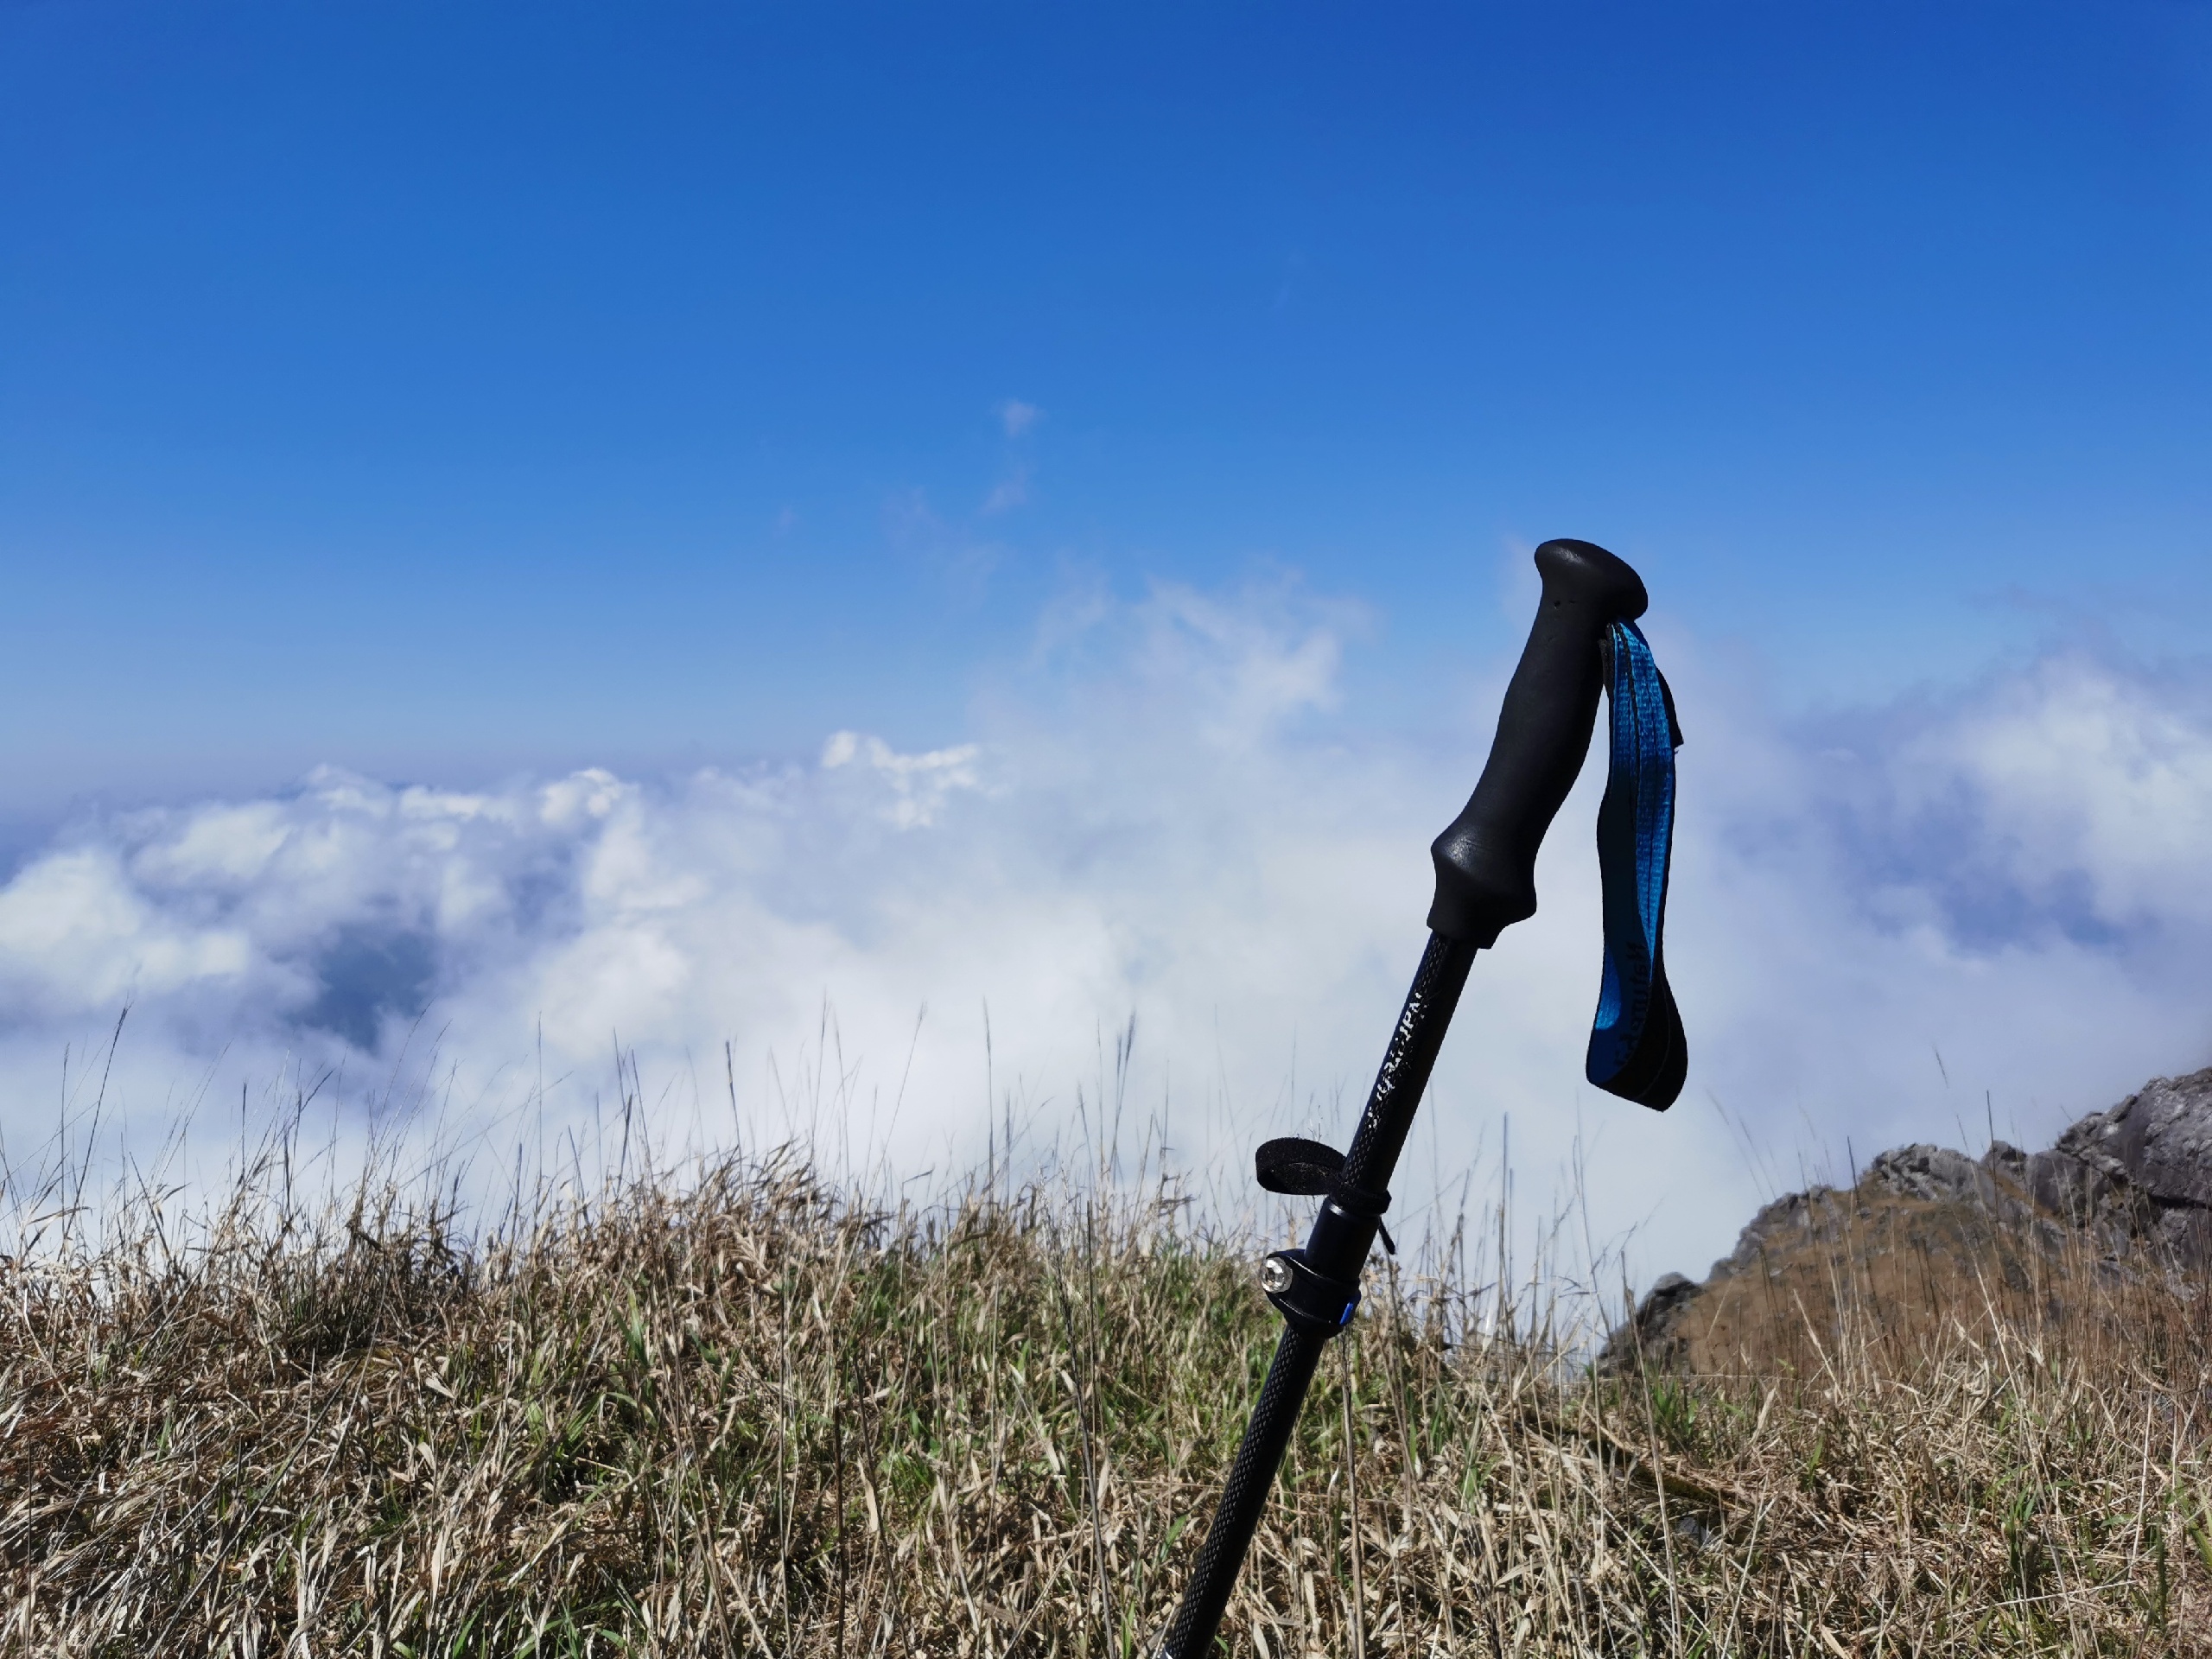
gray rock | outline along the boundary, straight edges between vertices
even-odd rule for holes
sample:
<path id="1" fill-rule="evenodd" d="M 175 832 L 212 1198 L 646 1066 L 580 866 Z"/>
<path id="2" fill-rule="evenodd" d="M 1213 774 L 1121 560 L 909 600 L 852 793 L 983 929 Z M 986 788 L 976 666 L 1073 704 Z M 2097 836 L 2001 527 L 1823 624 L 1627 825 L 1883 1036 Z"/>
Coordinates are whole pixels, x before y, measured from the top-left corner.
<path id="1" fill-rule="evenodd" d="M 2113 1247 L 2131 1242 L 2150 1245 L 2184 1266 L 2212 1265 L 2212 1068 L 2183 1077 L 2156 1079 L 2113 1108 L 2089 1115 L 2066 1129 L 2051 1149 L 2029 1159 L 2029 1187 L 2040 1207 L 2094 1231 Z"/>
<path id="2" fill-rule="evenodd" d="M 1635 1312 L 1632 1319 L 1611 1334 L 1598 1360 L 1601 1370 L 1612 1370 L 1642 1359 L 1645 1363 L 1663 1366 L 1672 1364 L 1679 1357 L 1680 1343 L 1673 1330 L 1681 1310 L 1704 1288 L 1679 1273 L 1662 1274 L 1654 1284 Z"/>
<path id="3" fill-rule="evenodd" d="M 2054 1148 L 2136 1185 L 2158 1205 L 2212 1207 L 2212 1068 L 2177 1079 L 2158 1078 L 2107 1111 L 2090 1115 L 2067 1130 Z"/>
<path id="4" fill-rule="evenodd" d="M 1878 1154 L 1860 1181 L 1861 1187 L 1871 1185 L 1902 1197 L 1933 1201 L 1995 1200 L 1995 1187 L 1988 1171 L 1961 1152 L 1935 1145 L 1916 1144 Z"/>

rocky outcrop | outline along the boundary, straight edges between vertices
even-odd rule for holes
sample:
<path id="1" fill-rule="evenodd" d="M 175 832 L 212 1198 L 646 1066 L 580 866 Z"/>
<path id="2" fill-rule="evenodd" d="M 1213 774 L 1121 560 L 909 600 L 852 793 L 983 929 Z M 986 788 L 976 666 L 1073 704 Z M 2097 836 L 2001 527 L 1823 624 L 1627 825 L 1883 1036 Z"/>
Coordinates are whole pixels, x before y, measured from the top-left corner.
<path id="1" fill-rule="evenodd" d="M 2070 1277 L 2152 1265 L 2195 1273 L 2212 1269 L 2212 1068 L 2181 1078 L 2158 1078 L 2114 1106 L 2079 1120 L 2050 1149 L 2029 1154 L 2000 1141 L 1980 1159 L 1928 1144 L 1881 1153 L 1848 1191 L 1818 1185 L 1764 1206 L 1702 1283 L 1664 1274 L 1599 1355 L 1601 1370 L 1638 1363 L 1715 1370 L 1763 1355 L 1817 1353 L 1847 1300 L 1889 1333 L 1910 1322 L 1998 1316 L 2001 1303 L 2051 1312 Z"/>
<path id="2" fill-rule="evenodd" d="M 2091 1114 L 2065 1130 L 2051 1150 L 2026 1160 L 2026 1181 L 2036 1203 L 2052 1213 L 2099 1231 L 2116 1248 L 2138 1243 L 2183 1266 L 2212 1265 L 2212 1068 L 2180 1079 L 2157 1079 L 2107 1111 Z"/>

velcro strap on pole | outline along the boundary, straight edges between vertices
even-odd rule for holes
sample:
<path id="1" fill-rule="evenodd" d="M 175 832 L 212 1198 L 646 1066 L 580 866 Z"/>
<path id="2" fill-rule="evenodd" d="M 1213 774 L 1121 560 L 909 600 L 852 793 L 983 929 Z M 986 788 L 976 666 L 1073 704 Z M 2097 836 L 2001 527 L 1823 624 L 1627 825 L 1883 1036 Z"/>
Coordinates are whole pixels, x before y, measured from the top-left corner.
<path id="1" fill-rule="evenodd" d="M 1600 997 L 1587 1053 L 1586 1075 L 1595 1086 L 1662 1111 L 1676 1099 L 1686 1077 L 1687 1052 L 1683 1029 L 1665 976 L 1662 935 L 1675 806 L 1675 750 L 1682 741 L 1671 697 L 1644 639 L 1632 622 L 1616 621 L 1608 627 L 1604 677 L 1611 717 L 1610 772 L 1598 819 L 1605 940 Z"/>

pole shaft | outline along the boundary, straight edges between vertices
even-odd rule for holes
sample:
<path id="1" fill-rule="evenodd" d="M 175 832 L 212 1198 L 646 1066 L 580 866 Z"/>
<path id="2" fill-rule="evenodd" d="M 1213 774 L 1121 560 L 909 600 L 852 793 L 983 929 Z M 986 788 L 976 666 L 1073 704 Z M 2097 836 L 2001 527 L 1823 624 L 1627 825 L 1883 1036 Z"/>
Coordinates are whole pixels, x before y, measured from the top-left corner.
<path id="1" fill-rule="evenodd" d="M 1294 1325 L 1286 1325 L 1184 1595 L 1162 1649 L 1164 1659 L 1190 1659 L 1210 1648 L 1267 1502 L 1276 1473 L 1327 1338 L 1317 1332 Z"/>
<path id="2" fill-rule="evenodd" d="M 1349 1185 L 1387 1189 L 1478 950 L 1469 943 L 1432 933 L 1346 1157 L 1344 1179 Z"/>
<path id="3" fill-rule="evenodd" d="M 1161 1659 L 1198 1659 L 1211 1648 L 1328 1336 L 1293 1323 L 1285 1327 L 1185 1592 L 1160 1649 Z M 1387 1188 L 1476 953 L 1471 944 L 1432 933 L 1351 1144 L 1342 1176 L 1346 1185 L 1376 1190 Z M 1376 1218 L 1352 1214 L 1325 1200 L 1308 1239 L 1306 1258 L 1317 1271 L 1344 1282 L 1356 1283 L 1376 1234 Z"/>

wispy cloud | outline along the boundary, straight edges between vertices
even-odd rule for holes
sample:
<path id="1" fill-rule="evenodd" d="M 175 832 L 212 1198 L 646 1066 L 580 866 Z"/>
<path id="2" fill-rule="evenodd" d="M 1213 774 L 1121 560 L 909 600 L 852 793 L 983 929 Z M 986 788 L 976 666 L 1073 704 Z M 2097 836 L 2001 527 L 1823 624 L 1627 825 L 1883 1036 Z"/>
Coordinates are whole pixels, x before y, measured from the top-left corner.
<path id="1" fill-rule="evenodd" d="M 906 1171 L 963 1166 L 1011 1101 L 1038 1143 L 1096 1123 L 1102 1033 L 1138 1018 L 1128 1115 L 1242 1192 L 1242 1160 L 1267 1133 L 1342 1133 L 1357 1109 L 1421 942 L 1429 836 L 1457 810 L 1479 764 L 1505 668 L 1470 694 L 1442 737 L 1361 734 L 1338 716 L 1346 620 L 1283 586 L 1223 594 L 1164 586 L 1134 601 L 1096 593 L 1053 613 L 1040 658 L 988 691 L 961 741 L 912 753 L 859 731 L 834 734 L 815 763 L 639 780 L 595 771 L 478 791 L 403 787 L 325 771 L 284 796 L 96 817 L 54 837 L 0 886 L 0 1128 L 16 1153 L 53 1131 L 62 1050 L 76 1066 L 127 1001 L 135 1012 L 110 1088 L 110 1122 L 155 1138 L 181 1101 L 277 1074 L 321 1076 L 341 1124 L 435 1044 L 437 1107 L 452 1132 L 543 1135 L 590 1122 L 615 1039 L 637 1052 L 655 1132 L 676 1145 L 808 1131 Z M 1417 1212 L 1439 1176 L 1495 1155 L 1510 1115 L 1521 1208 L 1541 1210 L 1580 1133 L 1596 1228 L 1643 1227 L 1645 1268 L 1701 1265 L 1802 1153 L 1980 1133 L 1986 1088 L 1998 1126 L 2035 1138 L 2152 1073 L 2212 1059 L 2212 710 L 2202 676 L 2157 677 L 2120 661 L 2057 652 L 1955 692 L 1796 726 L 1664 624 L 1653 629 L 1689 727 L 1669 953 L 1694 1055 L 1683 1103 L 1657 1118 L 1583 1087 L 1580 1063 L 1599 978 L 1594 765 L 1563 813 L 1539 868 L 1544 909 L 1479 962 L 1400 1198 Z M 1749 1161 L 1711 1102 L 1717 1096 L 1770 1160 Z"/>
<path id="2" fill-rule="evenodd" d="M 1042 410 L 1035 405 L 1015 398 L 1009 398 L 1001 404 L 998 412 L 1003 430 L 1008 438 L 1019 438 L 1027 433 L 1042 416 Z"/>
<path id="3" fill-rule="evenodd" d="M 842 730 L 827 740 L 819 761 L 825 772 L 859 764 L 869 768 L 889 786 L 893 798 L 885 812 L 887 821 L 901 830 L 934 825 L 955 792 L 979 788 L 978 745 L 969 744 L 916 754 L 899 753 L 879 738 Z"/>
<path id="4" fill-rule="evenodd" d="M 995 516 L 1025 504 L 1028 499 L 1028 470 L 1026 467 L 1016 468 L 994 486 L 983 500 L 979 510 L 982 516 Z"/>

